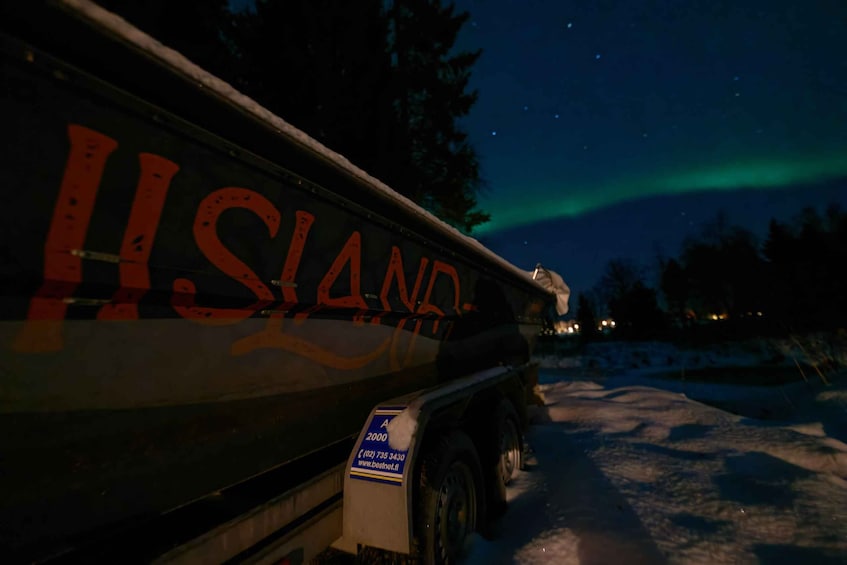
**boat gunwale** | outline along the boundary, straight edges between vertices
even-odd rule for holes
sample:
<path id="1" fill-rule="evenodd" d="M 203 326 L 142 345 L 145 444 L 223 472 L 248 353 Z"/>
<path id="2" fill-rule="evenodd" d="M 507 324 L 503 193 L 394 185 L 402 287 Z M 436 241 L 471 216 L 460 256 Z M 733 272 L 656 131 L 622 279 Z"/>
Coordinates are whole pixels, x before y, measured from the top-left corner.
<path id="1" fill-rule="evenodd" d="M 532 278 L 531 274 L 493 252 L 476 239 L 464 234 L 354 164 L 342 155 L 325 146 L 272 112 L 228 83 L 202 68 L 177 51 L 165 45 L 117 15 L 88 0 L 53 0 L 64 12 L 113 41 L 122 44 L 181 81 L 188 87 L 201 90 L 208 97 L 245 117 L 297 151 L 305 153 L 332 169 L 382 201 L 403 211 L 421 226 L 433 230 L 442 238 L 459 245 L 468 255 L 461 258 L 472 267 L 484 273 L 488 270 L 479 265 L 481 259 L 498 268 L 504 273 L 511 275 L 527 288 L 552 298 L 551 293 Z M 272 155 L 256 154 L 248 144 L 236 143 L 239 148 L 251 152 L 259 158 L 287 171 L 286 167 L 277 164 Z M 405 238 L 412 234 L 436 248 L 433 239 L 407 227 L 400 232 Z M 210 130 L 211 134 L 227 142 L 232 137 Z M 442 245 L 442 250 L 456 257 L 457 252 Z M 324 189 L 339 198 L 350 201 L 336 191 Z M 208 132 L 206 127 L 191 120 L 184 120 Z M 153 101 L 145 99 L 148 104 L 161 105 L 162 99 Z M 178 116 L 177 112 L 163 104 L 166 110 Z M 320 187 L 323 183 L 308 179 L 312 183 Z M 366 211 L 368 207 L 355 203 Z M 131 77 L 123 77 L 133 84 Z"/>

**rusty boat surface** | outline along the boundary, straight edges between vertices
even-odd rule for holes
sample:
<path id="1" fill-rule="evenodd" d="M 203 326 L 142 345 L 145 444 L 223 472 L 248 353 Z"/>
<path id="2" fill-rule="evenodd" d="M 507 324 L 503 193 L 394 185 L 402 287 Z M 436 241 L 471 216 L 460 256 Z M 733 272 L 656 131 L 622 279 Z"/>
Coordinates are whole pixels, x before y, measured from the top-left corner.
<path id="1" fill-rule="evenodd" d="M 2 6 L 2 125 L 6 142 L 0 156 L 3 179 L 0 348 L 0 553 L 32 561 L 59 554 L 95 533 L 158 516 L 267 470 L 286 466 L 353 436 L 374 403 L 494 365 L 526 362 L 552 297 L 528 275 L 446 225 L 226 85 L 114 16 L 85 1 L 22 4 Z"/>

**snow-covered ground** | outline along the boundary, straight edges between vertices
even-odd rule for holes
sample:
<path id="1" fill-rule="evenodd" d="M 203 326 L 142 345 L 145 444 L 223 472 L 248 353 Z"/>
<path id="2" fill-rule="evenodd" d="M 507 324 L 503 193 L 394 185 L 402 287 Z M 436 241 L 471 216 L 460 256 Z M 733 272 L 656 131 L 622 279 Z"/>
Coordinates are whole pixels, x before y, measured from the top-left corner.
<path id="1" fill-rule="evenodd" d="M 468 559 L 472 564 L 515 563 L 602 564 L 633 563 L 847 563 L 847 376 L 830 375 L 833 384 L 826 386 L 816 377 L 778 386 L 739 386 L 666 379 L 668 364 L 676 371 L 681 359 L 690 367 L 697 366 L 690 352 L 684 354 L 657 344 L 642 347 L 634 364 L 630 350 L 609 344 L 604 351 L 589 352 L 594 362 L 587 364 L 584 359 L 559 359 L 540 374 L 545 405 L 535 409 L 527 440 L 533 452 L 527 469 L 519 473 L 509 491 L 510 505 L 492 540 L 475 539 Z M 728 367 L 756 363 L 773 352 L 748 350 L 714 354 L 700 351 L 700 366 L 723 360 Z"/>
<path id="2" fill-rule="evenodd" d="M 581 375 L 592 374 L 605 376 L 620 374 L 642 374 L 660 371 L 683 373 L 689 369 L 752 366 L 770 364 L 792 366 L 797 362 L 804 364 L 820 364 L 826 360 L 831 360 L 842 366 L 847 366 L 847 335 L 816 335 L 778 339 L 753 339 L 741 342 L 716 343 L 697 347 L 682 347 L 666 342 L 600 342 L 588 344 L 584 350 L 576 354 L 576 342 L 561 340 L 560 346 L 551 348 L 562 353 L 543 353 L 534 359 L 547 369 L 569 370 Z M 550 347 L 539 348 L 549 352 Z"/>

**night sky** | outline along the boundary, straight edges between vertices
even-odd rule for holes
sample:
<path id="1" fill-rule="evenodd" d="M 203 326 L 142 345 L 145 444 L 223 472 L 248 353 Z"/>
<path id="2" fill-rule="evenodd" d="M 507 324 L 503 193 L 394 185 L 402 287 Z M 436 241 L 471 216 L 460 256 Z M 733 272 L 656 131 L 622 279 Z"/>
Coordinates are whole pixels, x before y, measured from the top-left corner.
<path id="1" fill-rule="evenodd" d="M 763 237 L 770 217 L 788 221 L 807 205 L 822 209 L 832 201 L 847 205 L 847 6 L 846 0 L 593 0 L 587 1 L 457 0 L 457 8 L 472 14 L 458 41 L 461 49 L 484 49 L 470 82 L 480 98 L 463 124 L 481 160 L 485 188 L 479 204 L 493 219 L 473 233 L 487 246 L 519 266 L 530 270 L 538 260 L 562 274 L 576 295 L 597 283 L 608 260 L 625 257 L 650 268 L 658 255 L 677 256 L 684 236 L 695 235 L 722 210 L 732 225 L 743 225 Z"/>

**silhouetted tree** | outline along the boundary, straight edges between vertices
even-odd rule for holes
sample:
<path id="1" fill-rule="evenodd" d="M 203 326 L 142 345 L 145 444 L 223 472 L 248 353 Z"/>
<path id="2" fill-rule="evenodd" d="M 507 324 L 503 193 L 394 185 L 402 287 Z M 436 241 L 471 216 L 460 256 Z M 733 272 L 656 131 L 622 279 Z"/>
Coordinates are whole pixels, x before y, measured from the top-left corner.
<path id="1" fill-rule="evenodd" d="M 642 281 L 637 281 L 627 292 L 612 299 L 609 304 L 610 315 L 616 324 L 615 333 L 627 338 L 637 339 L 652 338 L 658 336 L 665 326 L 663 313 L 659 308 L 655 290 L 646 286 Z"/>
<path id="2" fill-rule="evenodd" d="M 456 35 L 468 19 L 468 13 L 456 13 L 453 4 L 434 0 L 288 0 L 256 0 L 252 10 L 231 14 L 226 0 L 104 0 L 102 4 L 235 86 L 277 114 L 459 229 L 469 232 L 490 217 L 476 208 L 481 183 L 478 159 L 458 121 L 469 112 L 476 99 L 476 93 L 467 91 L 470 72 L 481 52 L 455 52 Z"/>
<path id="3" fill-rule="evenodd" d="M 630 260 L 617 258 L 608 262 L 598 285 L 598 291 L 607 303 L 614 298 L 622 296 L 631 290 L 637 282 L 642 281 L 643 277 L 638 267 Z"/>
<path id="4" fill-rule="evenodd" d="M 797 276 L 796 262 L 799 258 L 799 247 L 796 239 L 787 225 L 772 219 L 769 224 L 769 230 L 762 249 L 765 260 L 767 283 L 763 289 L 763 293 L 766 301 L 765 310 L 769 318 L 785 326 L 797 324 L 802 317 L 802 313 L 797 298 L 802 291 L 802 282 Z"/>
<path id="5" fill-rule="evenodd" d="M 829 270 L 831 298 L 830 309 L 833 319 L 832 327 L 844 327 L 847 314 L 847 293 L 843 290 L 847 288 L 847 273 L 844 268 L 847 263 L 847 212 L 843 211 L 838 205 L 833 204 L 828 207 L 826 212 L 828 227 L 830 234 L 830 243 L 829 248 L 832 254 L 827 259 Z"/>
<path id="6" fill-rule="evenodd" d="M 419 202 L 443 219 L 468 232 L 475 226 L 488 220 L 489 216 L 476 209 L 476 196 L 481 184 L 478 160 L 467 139 L 467 134 L 458 127 L 458 119 L 468 114 L 477 97 L 476 92 L 467 92 L 470 71 L 482 51 L 452 53 L 458 33 L 470 16 L 467 12 L 456 14 L 452 2 L 443 5 L 440 0 L 392 0 L 388 13 L 391 29 L 389 50 L 392 56 L 394 103 L 397 111 L 398 129 L 394 136 L 397 157 L 390 161 L 386 177 L 395 188 Z"/>
<path id="7" fill-rule="evenodd" d="M 236 65 L 235 55 L 225 39 L 231 34 L 233 17 L 228 8 L 228 0 L 103 0 L 98 0 L 98 4 L 109 10 L 117 13 L 127 20 L 164 44 L 178 51 L 200 66 L 228 81 L 233 79 Z"/>
<path id="8" fill-rule="evenodd" d="M 599 335 L 598 328 L 598 323 L 594 306 L 590 298 L 584 293 L 578 294 L 576 320 L 579 325 L 580 337 L 581 341 L 586 342 L 593 341 Z"/>
<path id="9" fill-rule="evenodd" d="M 831 247 L 831 235 L 817 211 L 811 208 L 806 208 L 801 213 L 799 219 L 799 246 L 803 253 L 795 267 L 799 270 L 795 275 L 795 280 L 802 285 L 802 291 L 798 296 L 806 323 L 812 327 L 818 328 L 827 326 L 831 317 L 832 301 L 837 290 L 830 287 L 835 273 L 832 267 L 833 251 Z"/>
<path id="10" fill-rule="evenodd" d="M 767 239 L 763 247 L 768 277 L 768 314 L 792 331 L 841 327 L 847 308 L 843 290 L 847 281 L 843 271 L 844 262 L 847 258 L 847 216 L 837 206 L 829 206 L 824 219 L 813 209 L 804 209 L 791 225 L 771 220 Z"/>
<path id="11" fill-rule="evenodd" d="M 670 318 L 678 325 L 684 325 L 687 318 L 687 305 L 689 293 L 689 286 L 686 273 L 678 261 L 674 259 L 670 259 L 664 263 L 660 277 L 660 288 L 664 296 Z"/>
<path id="12" fill-rule="evenodd" d="M 762 308 L 762 263 L 754 236 L 748 231 L 738 227 L 729 226 L 720 214 L 717 219 L 705 227 L 702 239 L 689 239 L 684 244 L 681 260 L 689 287 L 689 303 L 700 317 L 716 314 L 737 317 L 758 311 Z"/>
<path id="13" fill-rule="evenodd" d="M 616 324 L 615 333 L 623 337 L 633 339 L 654 337 L 664 328 L 664 315 L 659 307 L 655 290 L 646 285 L 639 270 L 632 262 L 620 259 L 609 261 L 600 283 L 600 290 L 606 298 L 609 313 Z"/>
<path id="14" fill-rule="evenodd" d="M 343 154 L 359 166 L 379 177 L 379 152 L 388 143 L 383 141 L 392 126 L 390 91 L 391 71 L 387 42 L 388 26 L 380 0 L 364 0 L 353 2 L 342 0 L 318 0 L 302 1 L 258 0 L 255 10 L 238 14 L 233 37 L 239 51 L 238 86 L 270 109 L 330 148 Z"/>

